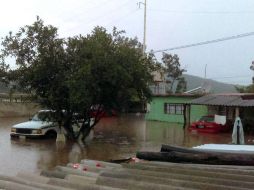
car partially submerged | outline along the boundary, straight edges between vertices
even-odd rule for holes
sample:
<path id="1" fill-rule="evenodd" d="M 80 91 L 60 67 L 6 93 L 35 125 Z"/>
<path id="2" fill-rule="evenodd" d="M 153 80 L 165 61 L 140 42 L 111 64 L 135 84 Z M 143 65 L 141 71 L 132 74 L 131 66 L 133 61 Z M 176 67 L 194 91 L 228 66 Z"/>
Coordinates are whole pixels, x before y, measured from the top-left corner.
<path id="1" fill-rule="evenodd" d="M 25 122 L 14 125 L 11 127 L 11 131 L 10 136 L 13 137 L 39 137 L 56 138 L 57 134 L 61 132 L 57 120 L 56 122 L 55 111 L 53 110 L 40 110 L 34 115 L 30 121 Z M 77 132 L 82 124 L 82 121 L 75 120 L 77 121 L 73 122 L 73 128 L 74 132 Z M 91 118 L 90 126 L 94 122 L 94 118 Z M 65 130 L 61 127 L 62 132 L 65 134 Z"/>
<path id="2" fill-rule="evenodd" d="M 225 120 L 225 121 L 223 124 L 216 121 L 215 115 L 209 115 L 205 116 L 202 116 L 198 121 L 191 123 L 191 124 L 188 129 L 190 131 L 194 132 L 211 133 L 215 133 L 226 132 L 230 131 L 230 130 L 232 126 L 230 122 Z"/>
<path id="3" fill-rule="evenodd" d="M 14 125 L 11 128 L 11 134 L 10 132 L 11 137 L 17 137 L 21 136 L 30 137 L 50 137 L 52 138 L 57 136 L 57 132 L 58 134 L 60 131 L 57 123 L 54 118 L 53 113 L 54 115 L 54 111 L 50 110 L 40 110 L 34 115 L 30 121 L 25 122 Z"/>

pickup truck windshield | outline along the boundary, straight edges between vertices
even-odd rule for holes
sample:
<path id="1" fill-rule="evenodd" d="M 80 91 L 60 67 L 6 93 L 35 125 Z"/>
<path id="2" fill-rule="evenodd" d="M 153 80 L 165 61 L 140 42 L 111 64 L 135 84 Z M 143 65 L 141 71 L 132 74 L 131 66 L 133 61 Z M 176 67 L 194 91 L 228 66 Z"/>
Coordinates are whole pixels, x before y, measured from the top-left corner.
<path id="1" fill-rule="evenodd" d="M 39 112 L 34 115 L 32 119 L 32 121 L 51 121 L 55 120 L 53 118 L 53 113 L 49 111 L 44 111 L 46 112 Z"/>

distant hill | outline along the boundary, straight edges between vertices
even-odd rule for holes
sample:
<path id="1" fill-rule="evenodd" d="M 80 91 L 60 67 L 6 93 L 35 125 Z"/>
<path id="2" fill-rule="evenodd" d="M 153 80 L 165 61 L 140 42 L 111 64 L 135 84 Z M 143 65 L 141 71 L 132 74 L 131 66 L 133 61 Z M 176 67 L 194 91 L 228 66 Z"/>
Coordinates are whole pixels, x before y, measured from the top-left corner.
<path id="1" fill-rule="evenodd" d="M 187 90 L 190 90 L 196 88 L 200 86 L 206 81 L 206 84 L 209 84 L 210 88 L 211 86 L 210 93 L 233 93 L 237 92 L 234 86 L 235 85 L 219 82 L 214 80 L 208 79 L 204 80 L 206 79 L 199 77 L 191 75 L 185 74 L 184 73 L 184 77 L 187 82 Z"/>
<path id="2" fill-rule="evenodd" d="M 203 78 L 191 75 L 185 74 L 183 75 L 185 78 L 185 79 L 187 82 L 187 90 L 190 90 L 196 88 L 200 86 L 205 82 L 203 81 L 207 81 L 211 88 L 210 92 L 213 93 L 221 93 L 225 92 L 232 93 L 237 92 L 234 87 L 235 86 L 231 84 L 227 84 L 225 83 L 219 82 L 212 80 L 209 79 L 205 80 Z M 0 82 L 0 93 L 8 93 L 9 91 L 8 87 L 3 83 Z"/>

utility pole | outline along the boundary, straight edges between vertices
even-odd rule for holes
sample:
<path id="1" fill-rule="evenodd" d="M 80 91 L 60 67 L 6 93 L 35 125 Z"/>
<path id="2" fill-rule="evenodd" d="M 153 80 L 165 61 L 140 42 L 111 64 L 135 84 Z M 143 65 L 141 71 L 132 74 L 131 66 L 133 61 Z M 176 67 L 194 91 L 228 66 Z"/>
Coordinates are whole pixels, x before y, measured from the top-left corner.
<path id="1" fill-rule="evenodd" d="M 138 4 L 140 9 L 140 5 L 143 4 L 144 6 L 144 28 L 143 31 L 144 29 L 143 34 L 143 48 L 142 49 L 144 54 L 145 54 L 146 48 L 146 19 L 147 15 L 146 17 L 147 11 L 147 0 L 144 0 L 144 2 L 139 2 Z"/>
<path id="2" fill-rule="evenodd" d="M 206 79 L 207 71 L 207 63 L 205 66 L 205 74 L 204 78 Z"/>
<path id="3" fill-rule="evenodd" d="M 254 71 L 254 61 L 252 61 L 252 63 L 250 67 L 251 70 Z M 254 73 L 252 79 L 252 84 L 254 84 Z"/>

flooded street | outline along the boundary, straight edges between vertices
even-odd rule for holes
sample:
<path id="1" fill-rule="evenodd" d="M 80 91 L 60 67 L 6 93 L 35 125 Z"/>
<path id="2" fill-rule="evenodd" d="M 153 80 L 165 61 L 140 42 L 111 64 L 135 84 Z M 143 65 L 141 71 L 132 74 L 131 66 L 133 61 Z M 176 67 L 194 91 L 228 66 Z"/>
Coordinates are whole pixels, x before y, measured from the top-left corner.
<path id="1" fill-rule="evenodd" d="M 103 118 L 95 128 L 94 135 L 94 140 L 85 145 L 81 145 L 77 143 L 68 141 L 64 144 L 57 144 L 55 140 L 37 139 L 10 139 L 10 127 L 14 124 L 28 120 L 28 118 L 0 118 L 0 150 L 0 174 L 10 175 L 14 175 L 19 171 L 28 171 L 35 172 L 44 169 L 51 169 L 57 165 L 65 165 L 70 162 L 78 162 L 83 158 L 92 159 L 105 160 L 126 158 L 135 156 L 135 153 L 140 150 L 145 151 L 159 151 L 162 143 L 190 147 L 206 143 L 231 143 L 231 133 L 217 135 L 211 134 L 192 134 L 182 129 L 182 126 L 170 124 L 165 122 L 145 121 L 143 116 L 128 115 L 120 118 Z"/>

